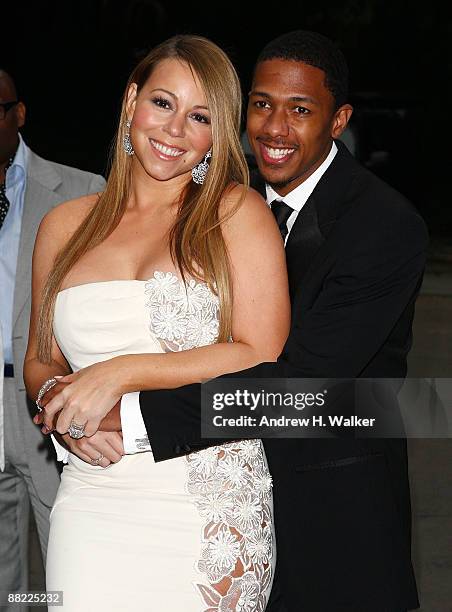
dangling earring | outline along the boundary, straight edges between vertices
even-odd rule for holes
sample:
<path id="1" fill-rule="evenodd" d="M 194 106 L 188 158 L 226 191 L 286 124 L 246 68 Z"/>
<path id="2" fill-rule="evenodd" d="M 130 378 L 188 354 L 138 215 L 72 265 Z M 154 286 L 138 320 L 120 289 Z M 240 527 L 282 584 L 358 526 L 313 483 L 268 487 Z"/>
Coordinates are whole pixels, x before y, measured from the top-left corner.
<path id="1" fill-rule="evenodd" d="M 203 184 L 210 166 L 207 162 L 208 159 L 212 157 L 212 149 L 209 149 L 204 158 L 203 162 L 198 163 L 197 165 L 192 168 L 192 179 L 195 183 L 199 184 Z"/>
<path id="2" fill-rule="evenodd" d="M 123 138 L 123 147 L 127 155 L 131 156 L 134 154 L 134 150 L 131 142 L 129 129 L 131 125 L 131 121 L 127 119 L 126 124 L 127 130 Z"/>

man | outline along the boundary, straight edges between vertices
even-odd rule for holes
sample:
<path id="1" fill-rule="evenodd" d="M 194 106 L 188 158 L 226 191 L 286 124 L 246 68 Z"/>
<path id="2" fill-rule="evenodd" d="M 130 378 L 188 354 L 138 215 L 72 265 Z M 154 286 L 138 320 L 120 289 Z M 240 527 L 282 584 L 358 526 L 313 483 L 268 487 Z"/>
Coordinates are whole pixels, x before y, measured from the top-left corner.
<path id="1" fill-rule="evenodd" d="M 423 220 L 403 197 L 355 162 L 338 139 L 353 112 L 347 101 L 347 68 L 343 56 L 330 41 L 315 33 L 295 32 L 276 39 L 265 48 L 258 58 L 248 105 L 247 132 L 265 187 L 265 196 L 274 211 L 285 240 L 292 307 L 292 329 L 278 364 L 265 364 L 246 372 L 249 376 L 334 377 L 405 377 L 415 301 L 423 274 L 427 236 Z M 405 441 L 401 440 L 360 440 L 266 439 L 264 445 L 273 478 L 277 556 L 276 582 L 268 609 L 313 612 L 398 612 L 419 607 L 410 556 L 410 508 Z M 166 459 L 201 447 L 198 387 L 140 393 L 141 409 L 155 459 Z"/>
<path id="2" fill-rule="evenodd" d="M 239 374 L 251 377 L 349 378 L 362 377 L 403 377 L 406 373 L 406 357 L 410 346 L 414 305 L 424 270 L 427 235 L 423 220 L 403 197 L 359 165 L 337 139 L 344 130 L 353 110 L 347 103 L 347 67 L 341 52 L 327 39 L 315 33 L 299 31 L 281 36 L 267 45 L 258 58 L 250 95 L 247 123 L 248 136 L 262 178 L 260 188 L 272 208 L 285 241 L 292 307 L 292 328 L 284 350 L 276 364 L 263 364 Z M 419 606 L 410 555 L 410 507 L 405 440 L 299 439 L 279 440 L 265 439 L 264 444 L 273 481 L 277 555 L 277 568 L 268 612 L 402 612 Z M 139 401 L 152 452 L 157 462 L 220 442 L 200 438 L 200 386 L 192 385 L 181 389 L 141 392 Z M 121 411 L 130 421 L 138 411 L 138 393 L 123 397 Z M 129 449 L 132 432 L 124 420 L 124 447 Z M 137 446 L 146 447 L 146 441 L 138 423 Z M 114 412 L 107 428 L 115 426 Z"/>
<path id="3" fill-rule="evenodd" d="M 31 277 L 31 257 L 37 229 L 41 219 L 49 209 L 61 202 L 103 189 L 105 183 L 103 177 L 46 161 L 28 149 L 18 130 L 25 124 L 26 107 L 18 98 L 13 80 L 6 71 L 0 70 L 0 324 L 0 576 L 0 591 L 26 591 L 28 587 L 28 525 L 30 500 L 34 511 L 43 558 L 45 563 L 49 524 L 49 515 L 59 483 L 57 468 L 39 431 L 32 423 L 30 414 L 35 412 L 33 406 L 28 407 L 22 373 L 24 355 L 27 344 L 30 309 Z"/>

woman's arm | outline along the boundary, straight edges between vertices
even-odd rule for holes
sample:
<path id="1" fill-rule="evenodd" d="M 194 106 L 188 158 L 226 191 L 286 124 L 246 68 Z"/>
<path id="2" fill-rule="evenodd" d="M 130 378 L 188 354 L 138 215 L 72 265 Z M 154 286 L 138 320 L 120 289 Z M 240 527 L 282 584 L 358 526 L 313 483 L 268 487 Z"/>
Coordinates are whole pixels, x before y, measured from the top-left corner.
<path id="1" fill-rule="evenodd" d="M 24 380 L 28 396 L 32 399 L 36 399 L 40 388 L 45 381 L 55 376 L 64 376 L 71 372 L 70 367 L 52 335 L 51 358 L 51 364 L 44 364 L 38 360 L 37 341 L 37 328 L 44 286 L 57 255 L 97 201 L 99 195 L 95 194 L 82 197 L 63 203 L 52 209 L 45 215 L 40 224 L 35 242 L 32 263 L 32 280 L 31 311 L 28 343 L 24 363 Z M 60 390 L 64 385 L 55 385 L 55 391 Z"/>
<path id="2" fill-rule="evenodd" d="M 87 209 L 93 202 L 92 196 L 66 203 L 54 209 L 44 217 L 39 227 L 35 243 L 32 265 L 32 296 L 29 339 L 24 364 L 24 378 L 28 396 L 35 400 L 44 381 L 57 375 L 63 376 L 71 372 L 69 365 L 60 350 L 53 336 L 52 339 L 51 364 L 44 364 L 37 359 L 37 326 L 44 285 L 58 251 L 69 238 L 71 233 L 81 221 L 80 214 L 86 214 Z M 104 467 L 119 461 L 124 453 L 121 433 L 106 430 L 86 440 L 72 440 L 68 434 L 61 436 L 57 435 L 58 442 L 87 462 Z M 67 386 L 63 383 L 59 383 L 47 393 L 51 395 Z M 43 399 L 44 405 L 49 399 L 46 393 Z M 40 415 L 32 419 L 38 424 Z"/>
<path id="3" fill-rule="evenodd" d="M 51 364 L 44 364 L 37 359 L 37 327 L 44 285 L 50 271 L 57 253 L 62 245 L 62 232 L 57 220 L 60 216 L 55 209 L 46 215 L 39 226 L 35 243 L 32 262 L 32 286 L 30 323 L 28 343 L 24 363 L 24 380 L 28 396 L 35 400 L 42 385 L 46 380 L 57 375 L 63 376 L 71 372 L 70 367 L 52 336 Z"/>
<path id="4" fill-rule="evenodd" d="M 54 414 L 63 408 L 56 425 L 57 431 L 64 434 L 72 420 L 87 424 L 85 428 L 86 435 L 92 435 L 98 428 L 100 421 L 123 394 L 130 391 L 161 388 L 172 388 L 248 368 L 264 361 L 275 361 L 280 353 L 288 334 L 290 310 L 285 255 L 282 240 L 272 214 L 265 202 L 256 192 L 250 190 L 240 208 L 222 227 L 230 258 L 233 284 L 233 312 L 232 327 L 233 343 L 220 343 L 175 353 L 129 355 L 117 357 L 88 367 L 64 379 L 72 382 L 46 406 L 45 424 L 51 427 Z M 241 187 L 236 187 L 225 206 L 233 206 L 238 198 Z"/>

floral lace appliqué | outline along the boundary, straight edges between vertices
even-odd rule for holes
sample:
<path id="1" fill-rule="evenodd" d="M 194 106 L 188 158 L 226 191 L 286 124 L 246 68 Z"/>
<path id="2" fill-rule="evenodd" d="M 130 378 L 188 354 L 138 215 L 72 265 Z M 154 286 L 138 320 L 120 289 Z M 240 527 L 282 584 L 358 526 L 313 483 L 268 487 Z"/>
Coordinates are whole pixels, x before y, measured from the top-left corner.
<path id="1" fill-rule="evenodd" d="M 196 507 L 204 522 L 201 552 L 201 557 L 197 564 L 197 570 L 206 576 L 207 583 L 195 583 L 205 607 L 203 612 L 263 612 L 266 606 L 272 574 L 273 543 L 271 525 L 271 506 L 272 484 L 259 440 L 243 440 L 209 448 L 187 455 L 188 471 L 188 491 L 193 494 Z"/>
<path id="2" fill-rule="evenodd" d="M 196 569 L 205 580 L 194 583 L 204 605 L 203 612 L 263 612 L 266 606 L 272 575 L 273 542 L 272 537 L 272 483 L 260 440 L 242 440 L 211 447 L 186 456 L 188 475 L 186 487 L 203 521 L 203 529 L 200 535 L 201 549 Z M 160 342 L 164 351 L 180 351 L 214 343 L 218 337 L 219 323 L 219 300 L 206 284 L 192 279 L 185 284 L 171 272 L 155 272 L 152 279 L 146 283 L 147 305 L 150 310 L 150 331 Z"/>
<path id="3" fill-rule="evenodd" d="M 185 284 L 173 273 L 155 271 L 152 279 L 145 284 L 145 292 L 148 297 L 146 305 L 150 310 L 150 330 L 159 340 L 164 351 L 179 351 L 207 345 L 214 343 L 218 337 L 219 327 L 219 298 L 209 289 L 208 284 L 191 279 Z"/>

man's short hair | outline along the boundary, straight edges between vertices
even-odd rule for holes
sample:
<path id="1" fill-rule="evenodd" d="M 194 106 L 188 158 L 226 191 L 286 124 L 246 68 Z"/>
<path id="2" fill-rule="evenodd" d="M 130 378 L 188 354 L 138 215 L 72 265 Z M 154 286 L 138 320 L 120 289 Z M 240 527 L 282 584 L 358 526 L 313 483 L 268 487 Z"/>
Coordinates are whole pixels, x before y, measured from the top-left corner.
<path id="1" fill-rule="evenodd" d="M 280 59 L 298 61 L 320 69 L 325 73 L 325 86 L 334 97 L 336 109 L 346 103 L 348 95 L 348 67 L 342 51 L 328 38 L 318 33 L 304 30 L 297 30 L 280 36 L 268 43 L 261 52 L 257 59 L 256 65 L 264 61 L 274 59 Z"/>

